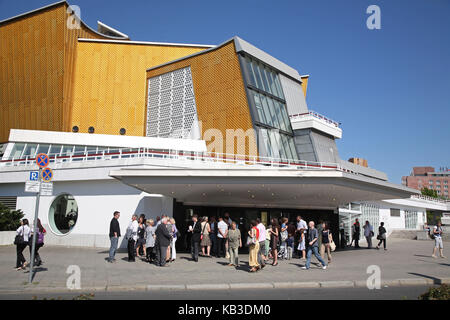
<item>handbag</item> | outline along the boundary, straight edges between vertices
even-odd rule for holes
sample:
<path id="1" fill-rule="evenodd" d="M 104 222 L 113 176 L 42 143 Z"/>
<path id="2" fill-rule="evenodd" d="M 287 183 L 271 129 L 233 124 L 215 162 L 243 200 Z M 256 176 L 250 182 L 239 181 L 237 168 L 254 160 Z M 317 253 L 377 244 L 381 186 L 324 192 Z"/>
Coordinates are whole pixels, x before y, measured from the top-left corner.
<path id="1" fill-rule="evenodd" d="M 206 222 L 203 228 L 200 236 L 200 240 L 203 240 L 204 232 L 204 231 L 206 227 L 207 223 Z"/>
<path id="2" fill-rule="evenodd" d="M 256 238 L 254 237 L 249 236 L 247 237 L 247 241 L 246 245 L 249 246 L 256 244 Z"/>
<path id="3" fill-rule="evenodd" d="M 330 248 L 332 252 L 335 251 L 336 247 L 336 246 L 333 240 L 331 240 L 330 244 Z"/>
<path id="4" fill-rule="evenodd" d="M 22 227 L 22 234 L 18 234 L 16 235 L 14 240 L 14 244 L 17 245 L 25 243 L 24 238 L 24 227 Z"/>

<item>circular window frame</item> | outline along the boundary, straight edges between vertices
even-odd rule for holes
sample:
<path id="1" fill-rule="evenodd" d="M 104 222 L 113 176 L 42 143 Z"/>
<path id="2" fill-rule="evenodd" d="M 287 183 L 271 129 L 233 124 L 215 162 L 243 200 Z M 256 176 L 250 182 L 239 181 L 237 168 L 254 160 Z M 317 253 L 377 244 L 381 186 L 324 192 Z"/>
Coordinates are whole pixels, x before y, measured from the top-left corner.
<path id="1" fill-rule="evenodd" d="M 78 220 L 78 213 L 77 216 L 77 220 L 75 224 L 71 230 L 66 233 L 62 233 L 59 231 L 55 231 L 52 226 L 51 222 L 50 211 L 55 200 L 62 196 L 66 195 L 71 196 L 73 197 L 77 205 L 78 211 L 79 213 L 79 207 L 78 202 L 73 194 L 71 194 L 67 192 L 63 192 L 53 197 L 52 202 L 51 200 L 50 205 L 48 208 L 47 219 L 48 217 L 48 226 L 51 232 L 55 235 L 61 237 L 67 236 L 73 232 L 73 231 L 76 227 Z"/>

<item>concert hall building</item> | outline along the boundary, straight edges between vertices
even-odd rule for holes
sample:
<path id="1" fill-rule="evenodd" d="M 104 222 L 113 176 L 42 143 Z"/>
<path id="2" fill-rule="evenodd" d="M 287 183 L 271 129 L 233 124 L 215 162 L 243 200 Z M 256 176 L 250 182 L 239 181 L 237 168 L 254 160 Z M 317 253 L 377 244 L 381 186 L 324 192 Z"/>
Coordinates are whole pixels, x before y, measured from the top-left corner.
<path id="1" fill-rule="evenodd" d="M 412 199 L 419 191 L 389 182 L 385 173 L 341 159 L 335 142 L 343 137 L 340 123 L 309 109 L 306 100 L 309 76 L 303 74 L 237 36 L 216 45 L 133 41 L 126 35 L 102 22 L 93 30 L 76 17 L 66 0 L 0 22 L 0 140 L 1 146 L 0 177 L 0 201 L 14 209 L 21 209 L 29 219 L 33 220 L 36 194 L 24 191 L 25 183 L 37 168 L 34 159 L 38 153 L 48 153 L 54 174 L 52 195 L 40 197 L 39 217 L 49 231 L 46 243 L 63 245 L 109 247 L 109 223 L 115 210 L 121 211 L 122 235 L 133 214 L 145 214 L 148 219 L 165 214 L 174 217 L 183 236 L 192 215 L 217 216 L 228 212 L 244 232 L 252 219 L 261 218 L 264 223 L 284 215 L 293 221 L 299 213 L 307 220 L 330 222 L 336 238 L 340 222 L 348 228 L 355 217 L 377 223 L 382 219 L 390 229 L 388 218 L 381 215 L 384 208 L 399 209 L 400 216 L 393 216 L 392 229 L 405 228 L 417 229 L 426 221 L 425 206 Z M 182 250 L 184 242 L 176 241 Z"/>

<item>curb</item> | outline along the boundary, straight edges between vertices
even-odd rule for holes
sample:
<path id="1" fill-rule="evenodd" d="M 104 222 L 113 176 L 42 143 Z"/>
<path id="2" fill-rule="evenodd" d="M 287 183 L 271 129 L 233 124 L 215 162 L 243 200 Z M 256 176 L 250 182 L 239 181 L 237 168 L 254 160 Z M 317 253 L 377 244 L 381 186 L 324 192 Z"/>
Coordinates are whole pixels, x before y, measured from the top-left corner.
<path id="1" fill-rule="evenodd" d="M 67 292 L 80 293 L 88 291 L 100 292 L 98 291 L 109 292 L 132 291 L 154 291 L 167 290 L 171 291 L 200 290 L 234 290 L 257 289 L 296 289 L 319 288 L 367 288 L 366 280 L 359 280 L 357 281 L 331 281 L 309 282 L 278 282 L 256 283 L 233 283 L 211 284 L 191 284 L 169 285 L 142 285 L 126 286 L 120 285 L 88 287 L 70 290 L 65 287 L 43 287 L 35 286 L 22 289 L 10 288 L 0 288 L 0 293 L 10 294 L 27 292 L 27 293 L 50 292 Z M 446 284 L 450 284 L 450 278 L 435 278 L 431 279 L 415 278 L 402 279 L 386 280 L 381 282 L 381 287 L 414 286 L 428 286 Z"/>

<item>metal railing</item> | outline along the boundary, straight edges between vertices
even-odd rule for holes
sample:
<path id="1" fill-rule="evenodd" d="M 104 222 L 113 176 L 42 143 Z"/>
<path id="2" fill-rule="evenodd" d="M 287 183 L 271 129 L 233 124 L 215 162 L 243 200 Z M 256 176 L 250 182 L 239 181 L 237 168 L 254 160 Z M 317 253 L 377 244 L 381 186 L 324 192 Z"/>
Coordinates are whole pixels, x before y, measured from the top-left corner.
<path id="1" fill-rule="evenodd" d="M 429 201 L 442 203 L 446 204 L 450 203 L 450 200 L 436 198 L 423 195 L 412 195 L 411 198 L 415 198 L 417 199 Z"/>
<path id="2" fill-rule="evenodd" d="M 208 152 L 190 152 L 174 150 L 159 150 L 144 148 L 137 148 L 133 149 L 121 149 L 98 152 L 88 151 L 70 154 L 58 155 L 49 155 L 50 164 L 86 162 L 95 161 L 103 161 L 134 158 L 139 159 L 156 159 L 167 160 L 194 161 L 198 163 L 215 163 L 232 164 L 248 166 L 253 166 L 257 165 L 276 168 L 288 168 L 318 170 L 333 170 L 342 171 L 341 166 L 335 163 L 312 162 L 308 161 L 255 156 Z M 35 157 L 31 156 L 26 156 L 25 158 L 15 159 L 0 160 L 0 167 L 5 167 L 30 166 L 35 164 Z"/>
<path id="3" fill-rule="evenodd" d="M 339 127 L 340 123 L 335 121 L 320 114 L 314 111 L 310 111 L 306 113 L 304 113 L 291 115 L 289 116 L 291 120 L 299 120 L 311 117 L 318 119 L 336 127 Z"/>

